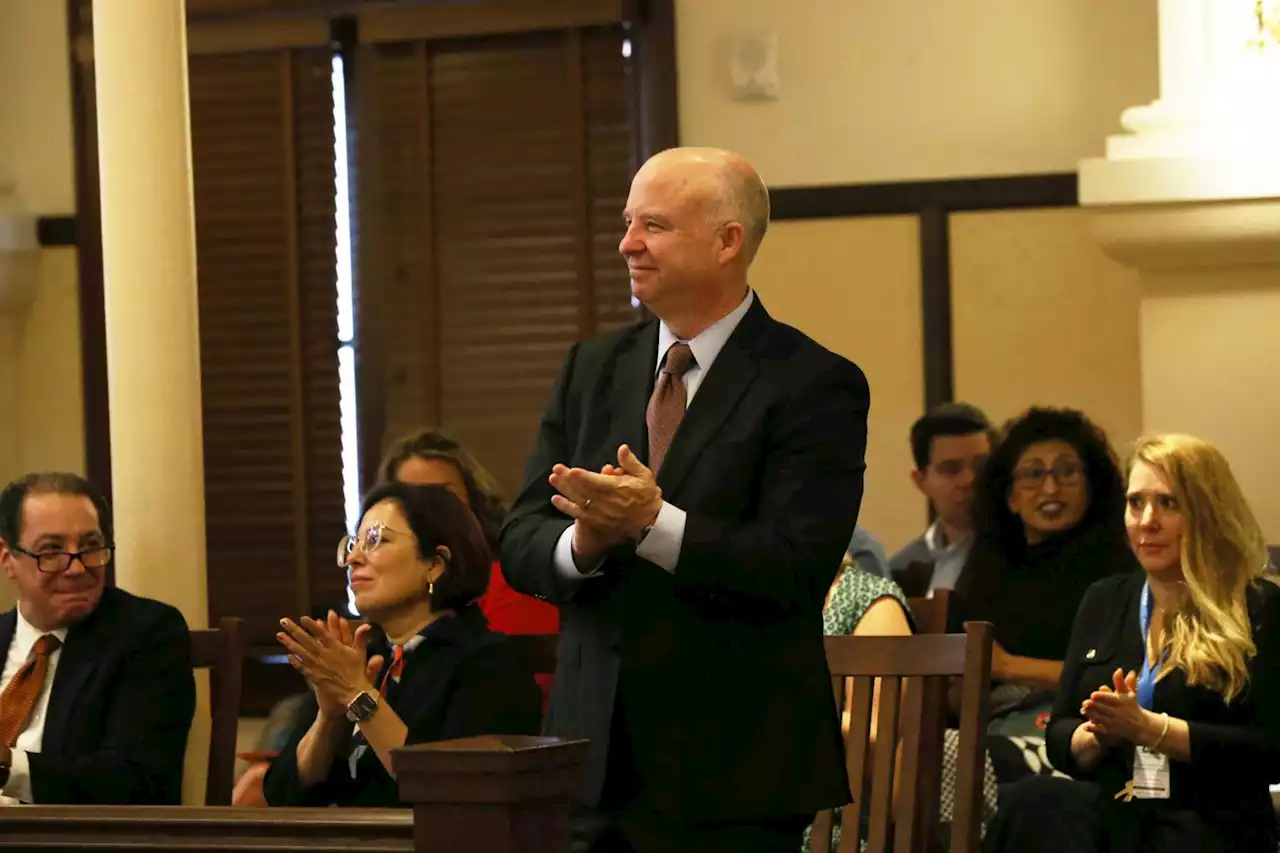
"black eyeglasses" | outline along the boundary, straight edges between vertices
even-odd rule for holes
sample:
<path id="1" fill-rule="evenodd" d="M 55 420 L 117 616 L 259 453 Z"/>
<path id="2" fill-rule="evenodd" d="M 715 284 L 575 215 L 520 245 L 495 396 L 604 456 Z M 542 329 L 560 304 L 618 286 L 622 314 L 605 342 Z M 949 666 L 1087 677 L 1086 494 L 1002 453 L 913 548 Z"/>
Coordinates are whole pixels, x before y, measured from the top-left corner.
<path id="1" fill-rule="evenodd" d="M 1061 486 L 1070 486 L 1078 482 L 1084 470 L 1083 465 L 1078 461 L 1070 459 L 1059 459 L 1053 466 L 1046 468 L 1039 464 L 1016 470 L 1014 474 L 1014 480 L 1018 487 L 1030 491 L 1038 491 L 1043 487 L 1049 475 L 1052 475 L 1056 483 Z"/>
<path id="2" fill-rule="evenodd" d="M 16 552 L 35 559 L 39 572 L 55 574 L 67 571 L 74 560 L 78 560 L 86 570 L 103 568 L 110 562 L 114 551 L 114 546 L 108 545 L 96 546 L 76 552 L 60 551 L 47 551 L 33 552 L 16 545 L 11 548 Z"/>

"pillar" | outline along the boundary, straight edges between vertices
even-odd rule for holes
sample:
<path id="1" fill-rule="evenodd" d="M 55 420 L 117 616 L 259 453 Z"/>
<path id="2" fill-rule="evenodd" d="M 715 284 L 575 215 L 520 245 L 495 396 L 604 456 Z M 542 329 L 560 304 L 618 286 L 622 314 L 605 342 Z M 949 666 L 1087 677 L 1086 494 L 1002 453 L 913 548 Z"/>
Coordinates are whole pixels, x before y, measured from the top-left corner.
<path id="1" fill-rule="evenodd" d="M 93 0 L 93 17 L 113 490 L 116 527 L 116 582 L 124 590 L 177 605 L 192 628 L 207 628 L 202 428 L 192 173 L 188 103 L 185 0 Z M 186 802 L 201 803 L 209 729 L 208 685 L 201 676 L 199 701 L 187 759 Z"/>
<path id="2" fill-rule="evenodd" d="M 1216 443 L 1225 451 L 1271 543 L 1280 543 L 1280 457 L 1274 451 L 1274 424 L 1280 421 L 1280 352 L 1273 343 L 1280 331 L 1280 115 L 1274 107 L 1280 87 L 1280 22 L 1257 23 L 1255 0 L 1160 0 L 1161 97 L 1154 103 L 1130 108 L 1120 118 L 1125 132 L 1107 139 L 1106 156 L 1080 163 L 1080 203 L 1090 210 L 1094 234 L 1108 254 L 1139 272 L 1144 286 L 1140 318 L 1143 428 L 1148 432 L 1191 432 Z M 1272 15 L 1280 15 L 1275 3 L 1266 4 Z"/>

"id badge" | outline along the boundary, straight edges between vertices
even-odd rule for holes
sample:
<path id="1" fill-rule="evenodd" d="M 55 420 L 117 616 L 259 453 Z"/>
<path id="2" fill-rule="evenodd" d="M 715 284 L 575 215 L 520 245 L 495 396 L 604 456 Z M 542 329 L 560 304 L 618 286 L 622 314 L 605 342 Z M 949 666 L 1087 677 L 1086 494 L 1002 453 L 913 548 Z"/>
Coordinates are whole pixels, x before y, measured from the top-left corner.
<path id="1" fill-rule="evenodd" d="M 1134 755 L 1134 767 L 1132 795 L 1135 799 L 1168 799 L 1170 795 L 1170 764 L 1168 756 L 1137 746 Z"/>

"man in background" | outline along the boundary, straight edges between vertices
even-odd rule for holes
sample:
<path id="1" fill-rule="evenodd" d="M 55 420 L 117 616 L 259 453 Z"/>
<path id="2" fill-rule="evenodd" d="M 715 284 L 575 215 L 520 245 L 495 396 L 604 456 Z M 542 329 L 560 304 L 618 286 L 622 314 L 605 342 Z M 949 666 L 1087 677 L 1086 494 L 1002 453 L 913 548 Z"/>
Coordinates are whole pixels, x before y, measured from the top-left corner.
<path id="1" fill-rule="evenodd" d="M 935 519 L 926 531 L 893 556 L 888 563 L 891 575 L 908 596 L 931 595 L 935 589 L 953 589 L 967 557 L 972 536 L 974 483 L 991 452 L 994 442 L 994 431 L 985 413 L 966 403 L 946 403 L 935 408 L 913 423 L 910 438 L 915 468 L 911 473 L 912 482 L 928 500 Z"/>
<path id="2" fill-rule="evenodd" d="M 17 607 L 0 615 L 0 647 L 5 653 L 0 691 L 0 803 L 180 805 L 184 756 L 196 705 L 188 626 L 176 608 L 105 586 L 105 576 L 114 551 L 110 510 L 99 489 L 75 474 L 33 474 L 9 484 L 0 494 L 0 565 L 17 590 Z"/>

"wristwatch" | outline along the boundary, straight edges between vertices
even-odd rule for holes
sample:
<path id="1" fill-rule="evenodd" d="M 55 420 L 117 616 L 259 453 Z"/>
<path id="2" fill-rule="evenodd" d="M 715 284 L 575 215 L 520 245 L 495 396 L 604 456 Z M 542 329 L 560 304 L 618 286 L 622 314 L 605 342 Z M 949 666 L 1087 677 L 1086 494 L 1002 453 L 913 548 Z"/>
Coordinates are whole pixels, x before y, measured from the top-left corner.
<path id="1" fill-rule="evenodd" d="M 346 716 L 348 720 L 358 723 L 366 722 L 373 716 L 378 706 L 378 699 L 367 691 L 363 691 L 352 700 L 347 707 Z"/>

